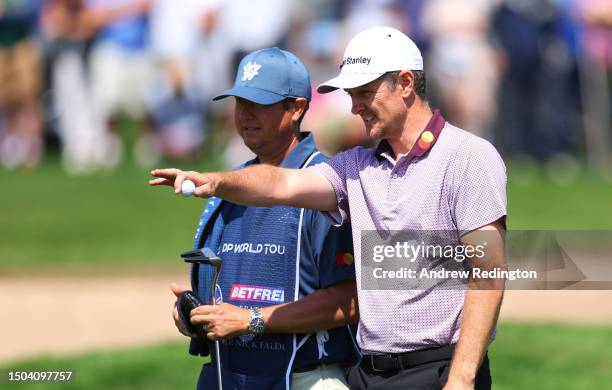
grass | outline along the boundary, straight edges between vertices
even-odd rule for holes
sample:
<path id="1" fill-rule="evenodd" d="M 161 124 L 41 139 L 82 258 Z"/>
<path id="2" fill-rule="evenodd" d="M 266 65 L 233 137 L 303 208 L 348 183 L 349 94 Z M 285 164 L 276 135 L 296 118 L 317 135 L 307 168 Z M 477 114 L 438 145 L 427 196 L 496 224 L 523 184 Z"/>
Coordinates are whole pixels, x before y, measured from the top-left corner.
<path id="1" fill-rule="evenodd" d="M 498 335 L 489 352 L 495 389 L 505 390 L 538 389 L 571 390 L 608 388 L 612 380 L 612 371 L 608 368 L 612 358 L 612 328 L 594 328 L 553 325 L 535 325 L 501 324 L 498 330 Z M 27 370 L 70 369 L 76 370 L 74 383 L 53 386 L 58 389 L 165 389 L 169 388 L 194 389 L 202 359 L 187 355 L 185 342 L 120 351 L 91 353 L 74 358 L 43 358 L 14 364 L 6 368 Z M 14 385 L 15 389 L 36 388 L 47 385 Z"/>
<path id="2" fill-rule="evenodd" d="M 65 175 L 57 163 L 50 163 L 29 174 L 0 172 L 2 191 L 0 195 L 0 266 L 4 269 L 42 267 L 46 268 L 79 266 L 83 264 L 116 266 L 122 264 L 168 264 L 177 260 L 179 252 L 190 249 L 193 243 L 193 232 L 204 203 L 201 199 L 183 199 L 173 194 L 170 188 L 150 188 L 147 184 L 150 171 L 127 165 L 111 174 L 76 177 Z"/>
<path id="3" fill-rule="evenodd" d="M 192 389 L 196 387 L 197 379 L 200 368 L 204 361 L 203 358 L 187 355 L 187 343 L 173 343 L 126 350 L 89 353 L 79 357 L 63 358 L 46 357 L 20 363 L 7 367 L 16 370 L 73 370 L 75 379 L 69 383 L 50 385 L 55 389 L 128 389 Z M 12 384 L 11 389 L 33 389 L 49 387 L 49 384 Z"/>
<path id="4" fill-rule="evenodd" d="M 508 224 L 511 229 L 573 230 L 590 229 L 612 229 L 612 206 L 609 201 L 612 197 L 612 184 L 604 179 L 586 172 L 576 177 L 570 185 L 560 185 L 556 184 L 540 173 L 533 174 L 514 170 L 510 166 L 508 184 Z M 526 183 L 526 175 L 530 177 Z"/>
<path id="5" fill-rule="evenodd" d="M 202 199 L 183 199 L 172 194 L 170 188 L 150 188 L 147 184 L 149 177 L 148 170 L 126 164 L 111 174 L 73 177 L 63 172 L 57 161 L 52 160 L 34 172 L 20 173 L 0 171 L 0 271 L 31 271 L 34 267 L 46 269 L 98 266 L 112 268 L 119 266 L 139 266 L 145 264 L 152 267 L 173 266 L 178 260 L 178 253 L 191 248 L 194 229 L 203 206 Z M 522 172 L 510 170 L 508 190 L 509 228 L 514 229 L 612 229 L 612 208 L 608 203 L 612 196 L 612 186 L 604 181 L 588 175 L 579 176 L 571 186 L 558 186 L 542 175 L 533 177 L 530 184 L 523 184 Z M 209 162 L 196 165 L 179 167 L 200 170 L 212 169 L 216 164 Z"/>
<path id="6" fill-rule="evenodd" d="M 594 328 L 551 325 L 502 324 L 498 331 L 497 339 L 493 344 L 489 353 L 492 363 L 492 369 L 495 389 L 527 390 L 536 388 L 540 390 L 553 389 L 560 390 L 601 389 L 608 388 L 612 380 L 612 371 L 609 366 L 612 361 L 612 328 Z"/>

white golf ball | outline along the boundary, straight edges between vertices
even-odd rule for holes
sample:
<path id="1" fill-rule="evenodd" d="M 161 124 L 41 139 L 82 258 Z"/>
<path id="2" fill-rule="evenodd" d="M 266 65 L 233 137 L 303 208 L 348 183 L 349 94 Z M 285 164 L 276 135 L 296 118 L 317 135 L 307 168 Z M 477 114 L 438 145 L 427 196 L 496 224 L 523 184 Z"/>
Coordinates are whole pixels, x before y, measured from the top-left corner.
<path id="1" fill-rule="evenodd" d="M 182 184 L 181 188 L 181 192 L 182 196 L 189 197 L 187 196 L 192 196 L 196 187 L 194 183 L 190 180 L 185 180 Z"/>

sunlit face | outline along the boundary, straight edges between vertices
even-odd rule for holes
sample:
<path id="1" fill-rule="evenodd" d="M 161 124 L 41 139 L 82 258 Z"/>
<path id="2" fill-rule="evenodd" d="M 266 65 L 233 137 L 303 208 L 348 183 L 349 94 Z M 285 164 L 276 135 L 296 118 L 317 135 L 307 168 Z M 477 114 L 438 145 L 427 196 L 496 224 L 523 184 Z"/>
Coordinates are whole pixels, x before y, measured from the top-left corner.
<path id="1" fill-rule="evenodd" d="M 270 105 L 264 105 L 256 103 L 237 97 L 236 98 L 234 116 L 236 128 L 239 134 L 248 148 L 259 157 L 263 159 L 276 155 L 290 145 L 295 136 L 292 120 L 292 114 L 290 110 L 285 109 L 285 104 L 283 101 Z"/>
<path id="2" fill-rule="evenodd" d="M 352 102 L 352 113 L 361 117 L 364 123 L 367 135 L 376 139 L 385 139 L 401 134 L 407 109 L 402 96 L 402 89 L 400 85 L 395 85 L 395 89 L 383 76 L 362 86 L 345 90 L 351 98 Z"/>

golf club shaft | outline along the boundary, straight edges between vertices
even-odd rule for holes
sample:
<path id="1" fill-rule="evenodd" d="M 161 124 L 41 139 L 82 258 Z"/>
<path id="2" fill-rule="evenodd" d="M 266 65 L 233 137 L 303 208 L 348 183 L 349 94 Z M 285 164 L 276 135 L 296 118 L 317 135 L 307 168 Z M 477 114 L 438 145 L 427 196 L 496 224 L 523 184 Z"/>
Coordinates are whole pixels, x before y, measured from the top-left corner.
<path id="1" fill-rule="evenodd" d="M 220 347 L 219 340 L 214 340 L 215 351 L 215 355 L 217 375 L 218 385 L 218 389 L 221 390 L 223 389 L 222 382 L 222 377 L 220 357 Z M 212 285 L 212 305 L 216 305 L 215 292 L 216 294 L 216 287 L 220 270 L 220 266 L 215 266 L 215 276 Z"/>
<path id="2" fill-rule="evenodd" d="M 222 375 L 221 371 L 220 352 L 219 340 L 215 340 L 214 342 L 215 346 L 216 360 L 217 375 L 218 385 L 218 389 L 221 390 L 223 389 L 222 384 L 222 379 L 221 375 Z"/>

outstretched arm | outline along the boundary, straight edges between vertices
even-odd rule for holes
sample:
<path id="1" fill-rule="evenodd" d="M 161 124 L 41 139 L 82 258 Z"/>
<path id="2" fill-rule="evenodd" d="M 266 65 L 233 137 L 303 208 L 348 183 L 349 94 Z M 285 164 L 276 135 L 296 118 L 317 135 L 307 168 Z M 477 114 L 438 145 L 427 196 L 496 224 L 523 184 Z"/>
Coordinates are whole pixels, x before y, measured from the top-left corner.
<path id="1" fill-rule="evenodd" d="M 265 206 L 284 205 L 326 211 L 333 211 L 337 210 L 336 196 L 331 184 L 322 174 L 312 169 L 287 169 L 264 164 L 260 164 L 235 171 L 211 173 L 201 173 L 176 169 L 157 169 L 150 172 L 156 179 L 150 180 L 149 184 L 153 186 L 162 185 L 172 186 L 177 194 L 181 192 L 182 182 L 188 179 L 194 182 L 196 187 L 193 195 L 205 198 L 216 196 L 238 204 L 254 206 Z"/>

